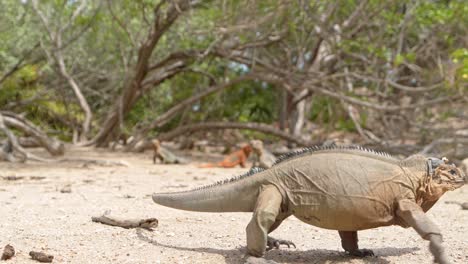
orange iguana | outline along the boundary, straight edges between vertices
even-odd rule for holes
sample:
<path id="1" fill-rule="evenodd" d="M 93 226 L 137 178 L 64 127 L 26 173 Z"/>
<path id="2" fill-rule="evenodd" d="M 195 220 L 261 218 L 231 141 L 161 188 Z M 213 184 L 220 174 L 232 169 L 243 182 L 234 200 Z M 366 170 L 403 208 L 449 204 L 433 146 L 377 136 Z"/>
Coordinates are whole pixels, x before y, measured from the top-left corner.
<path id="1" fill-rule="evenodd" d="M 245 145 L 245 146 L 241 148 L 241 149 L 234 152 L 225 157 L 223 161 L 215 163 L 209 163 L 200 165 L 199 167 L 202 168 L 220 167 L 225 168 L 232 168 L 238 165 L 239 165 L 243 168 L 247 167 L 246 166 L 246 162 L 249 156 L 252 151 L 252 147 L 249 145 Z"/>

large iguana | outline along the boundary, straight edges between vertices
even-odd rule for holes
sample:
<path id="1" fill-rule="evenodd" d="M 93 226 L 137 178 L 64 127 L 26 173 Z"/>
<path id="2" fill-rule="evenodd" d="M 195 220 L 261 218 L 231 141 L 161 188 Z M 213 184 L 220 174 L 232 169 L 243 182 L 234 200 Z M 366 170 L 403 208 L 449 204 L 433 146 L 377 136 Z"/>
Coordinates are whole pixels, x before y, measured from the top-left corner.
<path id="1" fill-rule="evenodd" d="M 154 139 L 150 142 L 152 142 L 153 150 L 153 163 L 155 164 L 158 159 L 164 164 L 184 164 L 189 162 L 187 160 L 177 156 L 162 146 L 161 145 L 159 140 L 155 139 Z"/>
<path id="2" fill-rule="evenodd" d="M 252 146 L 253 154 L 254 158 L 253 167 L 259 167 L 264 169 L 268 169 L 269 168 L 275 163 L 276 159 L 274 155 L 264 148 L 263 142 L 260 140 L 252 140 L 251 139 L 250 144 Z"/>
<path id="3" fill-rule="evenodd" d="M 430 241 L 430 250 L 438 263 L 450 263 L 444 250 L 441 231 L 425 214 L 445 192 L 459 188 L 464 184 L 464 174 L 454 165 L 437 158 L 429 158 L 419 155 L 411 156 L 401 161 L 387 154 L 356 147 L 311 147 L 282 157 L 268 170 L 255 169 L 241 176 L 194 190 L 171 193 L 155 193 L 152 199 L 159 204 L 178 209 L 205 212 L 253 212 L 253 217 L 247 227 L 247 250 L 250 255 L 258 257 L 263 256 L 267 246 L 278 248 L 280 244 L 288 244 L 288 242 L 275 240 L 266 235 L 278 227 L 284 219 L 292 215 L 309 224 L 327 229 L 338 230 L 344 250 L 353 255 L 360 256 L 374 255 L 371 250 L 359 249 L 357 231 L 384 226 L 396 225 L 414 228 L 422 238 Z"/>

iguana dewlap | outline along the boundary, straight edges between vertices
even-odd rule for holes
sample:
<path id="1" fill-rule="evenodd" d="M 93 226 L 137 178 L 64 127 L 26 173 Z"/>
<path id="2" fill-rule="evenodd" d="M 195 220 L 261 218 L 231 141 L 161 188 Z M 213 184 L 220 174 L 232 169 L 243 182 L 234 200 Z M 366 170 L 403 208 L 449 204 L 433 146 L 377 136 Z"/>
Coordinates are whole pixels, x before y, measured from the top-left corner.
<path id="1" fill-rule="evenodd" d="M 425 239 L 430 240 L 430 248 L 436 260 L 441 263 L 449 263 L 441 243 L 442 239 L 440 230 L 424 215 L 446 191 L 453 190 L 463 185 L 463 173 L 456 167 L 440 159 L 423 157 L 418 155 L 402 160 L 394 158 L 389 155 L 359 148 L 326 148 L 315 147 L 281 157 L 269 170 L 256 169 L 239 177 L 191 191 L 172 193 L 153 194 L 153 199 L 156 203 L 178 209 L 207 212 L 254 212 L 253 218 L 247 227 L 247 248 L 250 255 L 262 256 L 268 246 L 281 244 L 266 235 L 278 227 L 285 218 L 292 215 L 309 224 L 320 227 L 339 231 L 343 248 L 354 255 L 363 256 L 373 254 L 370 250 L 359 249 L 357 243 L 357 231 L 376 227 L 392 225 L 411 226 Z"/>

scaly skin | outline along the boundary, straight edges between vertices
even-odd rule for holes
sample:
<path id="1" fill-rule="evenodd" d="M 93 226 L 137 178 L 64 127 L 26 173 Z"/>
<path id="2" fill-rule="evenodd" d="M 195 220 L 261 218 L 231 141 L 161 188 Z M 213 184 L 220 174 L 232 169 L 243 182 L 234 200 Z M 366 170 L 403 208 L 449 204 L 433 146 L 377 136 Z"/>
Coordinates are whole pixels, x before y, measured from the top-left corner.
<path id="1" fill-rule="evenodd" d="M 251 139 L 250 144 L 252 147 L 254 156 L 254 160 L 253 167 L 258 167 L 266 169 L 270 168 L 275 162 L 276 161 L 276 157 L 274 155 L 264 148 L 263 143 L 262 141 L 258 140 L 252 140 Z"/>
<path id="2" fill-rule="evenodd" d="M 202 168 L 210 168 L 214 167 L 231 168 L 235 167 L 239 165 L 243 168 L 247 167 L 246 166 L 246 162 L 249 156 L 252 151 L 251 145 L 247 145 L 241 148 L 241 149 L 234 152 L 225 157 L 223 161 L 216 163 L 212 163 L 202 164 L 197 167 Z"/>
<path id="3" fill-rule="evenodd" d="M 333 148 L 315 148 L 288 158 L 282 158 L 268 170 L 250 172 L 235 179 L 190 191 L 171 193 L 154 194 L 153 199 L 156 203 L 177 209 L 206 212 L 253 212 L 253 217 L 247 227 L 247 249 L 251 256 L 260 257 L 264 255 L 267 245 L 278 244 L 267 235 L 278 227 L 284 219 L 292 215 L 309 224 L 320 227 L 339 231 L 343 248 L 352 255 L 361 256 L 373 255 L 371 250 L 359 249 L 357 231 L 384 226 L 395 225 L 414 228 L 422 238 L 430 241 L 430 250 L 438 263 L 448 263 L 449 261 L 444 251 L 441 232 L 437 227 L 425 214 L 446 191 L 453 190 L 464 185 L 463 173 L 453 165 L 447 164 L 441 159 L 429 158 L 418 155 L 402 160 L 363 149 L 331 147 Z"/>

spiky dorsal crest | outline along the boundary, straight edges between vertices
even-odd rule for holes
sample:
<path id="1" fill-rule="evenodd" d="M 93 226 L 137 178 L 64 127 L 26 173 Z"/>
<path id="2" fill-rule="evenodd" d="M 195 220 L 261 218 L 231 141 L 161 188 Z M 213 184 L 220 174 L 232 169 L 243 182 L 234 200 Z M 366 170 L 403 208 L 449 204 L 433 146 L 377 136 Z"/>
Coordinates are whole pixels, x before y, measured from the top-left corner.
<path id="1" fill-rule="evenodd" d="M 220 185 L 222 185 L 240 180 L 241 179 L 251 176 L 260 172 L 264 171 L 265 169 L 258 167 L 252 167 L 249 171 L 243 174 L 226 179 L 215 182 L 215 183 L 199 187 L 191 190 L 192 191 L 207 189 L 213 187 Z"/>
<path id="2" fill-rule="evenodd" d="M 332 145 L 330 146 L 315 145 L 313 146 L 307 147 L 281 155 L 274 163 L 273 166 L 288 160 L 301 156 L 309 154 L 320 151 L 335 150 L 352 150 L 377 155 L 382 157 L 391 158 L 396 158 L 391 155 L 385 152 L 377 151 L 360 146 L 357 145 L 343 146 Z"/>

